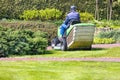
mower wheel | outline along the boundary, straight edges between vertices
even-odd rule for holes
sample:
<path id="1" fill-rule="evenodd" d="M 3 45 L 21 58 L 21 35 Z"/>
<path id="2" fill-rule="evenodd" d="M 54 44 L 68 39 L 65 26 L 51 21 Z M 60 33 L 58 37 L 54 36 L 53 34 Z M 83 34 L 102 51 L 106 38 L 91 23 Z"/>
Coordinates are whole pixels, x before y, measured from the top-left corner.
<path id="1" fill-rule="evenodd" d="M 60 43 L 59 39 L 57 37 L 55 38 L 51 41 L 51 47 L 53 48 L 59 43 Z"/>
<path id="2" fill-rule="evenodd" d="M 63 38 L 61 44 L 61 49 L 62 51 L 66 51 L 67 49 L 67 45 L 66 38 Z"/>

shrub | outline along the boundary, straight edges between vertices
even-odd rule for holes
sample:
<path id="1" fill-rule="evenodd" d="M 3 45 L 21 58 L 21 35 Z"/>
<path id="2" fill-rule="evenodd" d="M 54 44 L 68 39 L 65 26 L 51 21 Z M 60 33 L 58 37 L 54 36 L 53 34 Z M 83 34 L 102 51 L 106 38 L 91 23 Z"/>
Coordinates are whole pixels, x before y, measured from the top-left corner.
<path id="1" fill-rule="evenodd" d="M 40 34 L 39 33 L 39 31 L 45 32 L 45 36 L 46 35 L 49 42 L 50 43 L 53 38 L 57 35 L 57 25 L 49 22 L 45 22 L 33 21 L 12 21 L 8 22 L 10 21 L 3 22 L 5 21 L 0 21 L 0 23 L 3 27 L 10 28 L 16 30 L 22 30 L 27 29 L 26 32 L 28 29 L 33 31 L 34 33 L 34 31 L 37 32 L 38 32 L 38 34 L 36 32 L 36 36 L 37 35 L 43 35 L 42 33 Z"/>
<path id="2" fill-rule="evenodd" d="M 115 40 L 111 38 L 94 38 L 94 44 L 108 44 L 115 43 Z"/>
<path id="3" fill-rule="evenodd" d="M 21 16 L 19 17 L 24 19 L 27 20 L 38 20 L 39 19 L 43 21 L 44 20 L 54 20 L 58 19 L 62 16 L 62 12 L 61 11 L 54 8 L 51 9 L 47 8 L 44 10 L 25 10 Z"/>
<path id="4" fill-rule="evenodd" d="M 53 23 L 57 25 L 58 26 L 60 26 L 63 22 L 63 20 L 57 20 L 53 21 L 50 21 Z"/>
<path id="5" fill-rule="evenodd" d="M 114 30 L 108 31 L 102 32 L 104 31 L 100 32 L 97 36 L 96 34 L 96 37 L 101 39 L 105 38 L 109 38 L 107 39 L 112 38 L 114 40 L 116 41 L 114 42 L 120 42 L 120 30 L 118 29 L 119 30 Z"/>
<path id="6" fill-rule="evenodd" d="M 112 31 L 104 31 L 106 32 L 103 31 L 98 34 L 97 37 L 102 38 L 112 38 L 114 36 L 115 32 L 115 30 L 110 30 Z"/>
<path id="7" fill-rule="evenodd" d="M 115 34 L 114 32 L 113 40 L 114 38 L 116 42 L 120 43 L 120 28 L 119 30 L 116 30 Z"/>
<path id="8" fill-rule="evenodd" d="M 33 54 L 40 54 L 45 52 L 47 46 L 47 42 L 46 35 L 42 32 L 38 31 L 34 32 L 31 30 L 14 30 L 7 28 L 8 29 L 3 28 L 3 30 L 0 26 L 0 54 L 11 55 L 11 54 L 14 55 L 18 55 Z M 38 36 L 38 32 L 40 33 Z"/>
<path id="9" fill-rule="evenodd" d="M 80 13 L 81 21 L 82 22 L 87 22 L 91 20 L 94 20 L 94 16 L 91 14 L 87 12 L 83 12 L 85 13 Z"/>
<path id="10" fill-rule="evenodd" d="M 39 18 L 42 20 L 54 20 L 58 19 L 62 16 L 62 12 L 58 10 L 53 8 L 53 9 L 46 8 L 45 10 L 40 10 L 39 13 Z"/>
<path id="11" fill-rule="evenodd" d="M 96 24 L 96 27 L 104 27 L 115 28 L 119 28 L 120 24 L 119 21 L 120 23 L 120 21 L 116 20 L 115 21 L 111 20 L 111 21 L 104 20 L 100 21 L 94 20 L 93 23 Z"/>
<path id="12" fill-rule="evenodd" d="M 20 18 L 22 18 L 26 20 L 31 20 L 38 19 L 39 13 L 39 11 L 37 10 L 25 10 L 23 13 L 23 15 L 20 15 Z"/>
<path id="13" fill-rule="evenodd" d="M 113 24 L 109 27 L 114 28 L 120 28 L 120 21 L 118 20 L 114 20 L 116 21 L 109 21 Z"/>

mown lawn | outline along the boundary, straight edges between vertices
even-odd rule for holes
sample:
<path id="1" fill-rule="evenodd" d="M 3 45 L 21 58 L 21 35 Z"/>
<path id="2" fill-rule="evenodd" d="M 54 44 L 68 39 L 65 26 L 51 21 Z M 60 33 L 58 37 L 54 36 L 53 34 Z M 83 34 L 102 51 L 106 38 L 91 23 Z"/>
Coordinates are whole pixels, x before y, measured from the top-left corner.
<path id="1" fill-rule="evenodd" d="M 114 62 L 95 62 L 89 61 L 91 62 L 73 61 L 37 61 L 0 61 L 0 80 L 120 80 L 120 63 Z M 55 50 L 49 51 L 45 54 L 41 55 L 23 56 L 10 56 L 13 57 L 49 57 L 67 57 L 72 58 L 72 57 L 76 58 L 81 57 L 119 57 L 120 59 L 120 47 L 115 47 L 117 48 L 103 49 L 94 49 L 86 51 L 86 50 L 68 51 L 57 51 Z"/>
<path id="2" fill-rule="evenodd" d="M 45 62 L 41 61 L 0 61 L 0 80 L 120 80 L 120 63 L 102 62 L 78 62 L 76 61 L 66 62 L 44 61 Z"/>
<path id="3" fill-rule="evenodd" d="M 116 48 L 103 49 L 99 49 L 95 48 L 97 49 L 87 50 L 81 50 L 69 51 L 65 51 L 55 50 L 47 51 L 46 54 L 38 55 L 34 55 L 30 56 L 32 55 L 28 56 L 28 55 L 23 57 L 64 57 L 72 58 L 87 57 L 120 57 L 120 47 L 114 47 Z M 16 57 L 22 57 L 24 56 L 13 56 Z"/>

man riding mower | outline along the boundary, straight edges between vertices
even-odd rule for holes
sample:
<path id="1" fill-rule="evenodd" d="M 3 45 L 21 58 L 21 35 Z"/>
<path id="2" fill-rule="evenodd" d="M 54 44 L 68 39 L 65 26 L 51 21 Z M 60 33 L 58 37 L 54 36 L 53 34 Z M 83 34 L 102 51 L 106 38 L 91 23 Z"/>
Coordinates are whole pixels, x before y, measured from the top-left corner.
<path id="1" fill-rule="evenodd" d="M 58 33 L 57 37 L 52 40 L 51 43 L 52 48 L 56 49 L 60 49 L 64 51 L 68 49 L 76 49 L 84 47 L 90 49 L 91 49 L 91 45 L 93 40 L 94 26 L 94 24 L 86 23 L 80 23 L 80 16 L 78 12 L 76 12 L 76 8 L 75 6 L 71 6 L 71 11 L 68 15 L 67 13 L 66 19 L 62 25 L 58 28 Z M 85 37 L 90 36 L 90 39 L 89 39 L 85 41 L 83 37 L 83 40 L 81 34 L 82 31 L 84 35 L 82 36 Z M 86 29 L 89 25 L 89 28 L 91 28 L 90 31 L 88 31 L 87 30 L 88 34 L 86 34 Z M 84 45 L 80 44 L 82 43 L 80 42 L 85 43 Z M 88 35 L 89 34 L 93 35 L 92 36 Z M 85 27 L 86 25 L 87 27 Z M 89 45 L 86 45 L 87 44 Z"/>

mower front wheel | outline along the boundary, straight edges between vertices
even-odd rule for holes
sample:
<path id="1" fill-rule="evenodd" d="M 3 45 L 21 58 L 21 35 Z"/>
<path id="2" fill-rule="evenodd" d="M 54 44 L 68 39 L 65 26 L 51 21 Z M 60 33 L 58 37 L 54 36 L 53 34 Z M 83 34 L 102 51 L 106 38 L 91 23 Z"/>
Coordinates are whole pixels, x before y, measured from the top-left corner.
<path id="1" fill-rule="evenodd" d="M 51 47 L 53 48 L 58 44 L 60 43 L 59 39 L 57 37 L 55 38 L 51 41 Z"/>

